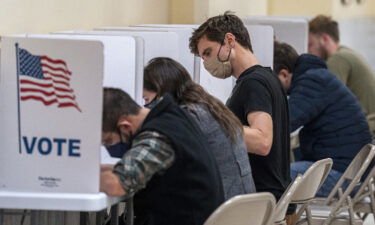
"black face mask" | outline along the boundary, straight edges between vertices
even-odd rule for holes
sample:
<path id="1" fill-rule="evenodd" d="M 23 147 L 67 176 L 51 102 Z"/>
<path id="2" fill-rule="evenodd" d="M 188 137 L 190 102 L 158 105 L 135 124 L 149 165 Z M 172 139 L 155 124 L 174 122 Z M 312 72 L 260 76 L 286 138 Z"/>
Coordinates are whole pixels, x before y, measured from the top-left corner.
<path id="1" fill-rule="evenodd" d="M 157 98 L 156 96 L 150 103 L 144 105 L 144 107 L 151 109 L 158 103 Z"/>
<path id="2" fill-rule="evenodd" d="M 105 148 L 108 150 L 108 151 L 111 157 L 119 158 L 123 158 L 122 157 L 126 151 L 130 149 L 130 144 L 128 143 L 122 142 L 118 142 L 118 143 L 111 145 Z"/>

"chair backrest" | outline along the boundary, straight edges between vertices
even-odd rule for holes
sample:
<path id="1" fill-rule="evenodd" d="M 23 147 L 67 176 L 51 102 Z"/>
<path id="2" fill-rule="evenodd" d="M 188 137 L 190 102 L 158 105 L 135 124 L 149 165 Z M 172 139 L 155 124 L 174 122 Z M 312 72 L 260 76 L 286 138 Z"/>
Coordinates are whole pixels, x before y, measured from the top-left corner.
<path id="1" fill-rule="evenodd" d="M 275 198 L 271 193 L 265 192 L 263 193 L 259 193 L 240 195 L 234 197 L 228 200 L 215 210 L 206 221 L 203 225 L 268 225 L 272 222 L 273 214 L 275 206 Z"/>
<path id="2" fill-rule="evenodd" d="M 294 194 L 298 187 L 301 183 L 302 177 L 302 175 L 298 175 L 291 183 L 282 196 L 277 203 L 276 208 L 274 213 L 274 217 L 273 221 L 277 224 L 285 219 L 285 217 L 289 204 L 291 201 Z"/>
<path id="3" fill-rule="evenodd" d="M 369 187 L 374 184 L 375 174 L 375 167 L 373 164 L 372 167 L 365 180 L 362 182 L 360 187 L 356 193 L 352 200 L 353 204 L 356 204 L 357 202 L 361 202 L 364 198 L 369 197 L 369 196 L 375 194 L 370 192 L 374 191 L 372 190 L 374 189 Z"/>
<path id="4" fill-rule="evenodd" d="M 317 192 L 324 182 L 330 171 L 333 163 L 332 159 L 328 158 L 326 158 L 318 161 L 311 165 L 307 171 L 303 174 L 302 178 L 301 183 L 296 190 L 292 198 L 292 202 L 296 203 L 303 202 L 310 200 L 314 198 Z"/>
<path id="5" fill-rule="evenodd" d="M 344 173 L 330 193 L 325 202 L 326 205 L 330 205 L 333 202 L 337 202 L 338 205 L 342 204 L 351 193 L 355 187 L 359 184 L 362 176 L 371 163 L 375 155 L 375 146 L 371 144 L 366 144 L 360 151 L 352 161 Z M 342 185 L 346 182 L 350 181 L 346 186 L 345 190 L 342 191 Z M 336 196 L 340 200 L 335 201 Z M 340 192 L 343 192 L 342 195 Z"/>

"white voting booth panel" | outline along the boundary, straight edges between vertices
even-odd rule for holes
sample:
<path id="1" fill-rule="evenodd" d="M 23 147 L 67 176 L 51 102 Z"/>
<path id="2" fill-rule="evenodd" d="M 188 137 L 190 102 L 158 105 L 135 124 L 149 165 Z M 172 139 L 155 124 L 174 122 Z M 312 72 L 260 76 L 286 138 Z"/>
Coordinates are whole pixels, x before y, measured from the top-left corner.
<path id="1" fill-rule="evenodd" d="M 176 33 L 178 36 L 178 44 L 179 54 L 178 58 L 179 58 L 178 62 L 182 64 L 188 71 L 193 78 L 194 76 L 194 62 L 195 56 L 190 52 L 189 45 L 189 38 L 190 38 L 193 31 L 192 27 L 177 28 L 171 27 L 157 28 L 159 27 L 141 27 L 134 26 L 130 27 L 104 27 L 95 29 L 95 30 L 110 31 L 160 31 L 165 32 L 167 31 Z"/>
<path id="2" fill-rule="evenodd" d="M 179 51 L 178 50 L 178 37 L 176 33 L 172 32 L 152 32 L 130 31 L 63 31 L 54 34 L 84 35 L 94 35 L 103 36 L 101 35 L 110 36 L 134 36 L 143 38 L 144 42 L 144 65 L 146 65 L 148 61 L 153 58 L 162 56 L 169 57 L 173 59 L 178 60 Z"/>
<path id="3" fill-rule="evenodd" d="M 266 16 L 250 16 L 243 19 L 243 23 L 251 25 L 269 25 L 273 27 L 276 40 L 287 43 L 294 47 L 299 54 L 307 53 L 308 41 L 308 20 L 305 18 L 282 17 Z"/>
<path id="4" fill-rule="evenodd" d="M 101 139 L 102 88 L 104 67 L 104 51 L 105 45 L 102 41 L 86 40 L 73 40 L 38 38 L 27 38 L 19 36 L 9 36 L 2 39 L 1 63 L 0 104 L 0 208 L 39 209 L 62 210 L 95 211 L 100 210 L 121 199 L 109 198 L 103 193 L 99 193 L 99 152 Z"/>
<path id="5" fill-rule="evenodd" d="M 201 25 L 197 24 L 140 24 L 135 26 L 142 27 L 151 27 L 168 28 L 192 28 L 190 27 L 194 28 L 194 29 L 199 27 Z"/>
<path id="6" fill-rule="evenodd" d="M 122 37 L 112 36 L 101 36 L 79 35 L 53 34 L 27 34 L 26 37 L 55 39 L 57 38 L 61 39 L 86 40 L 97 40 L 103 42 L 104 46 L 104 72 L 103 87 L 112 87 L 119 88 L 127 92 L 137 103 L 142 104 L 143 72 L 143 63 L 144 57 L 143 53 L 144 47 L 143 39 L 137 37 L 127 36 Z"/>
<path id="7" fill-rule="evenodd" d="M 250 36 L 250 38 L 254 54 L 259 61 L 260 65 L 267 67 L 273 67 L 273 63 L 274 35 L 274 31 L 272 27 L 271 26 L 263 25 L 246 25 L 244 26 L 248 29 Z"/>

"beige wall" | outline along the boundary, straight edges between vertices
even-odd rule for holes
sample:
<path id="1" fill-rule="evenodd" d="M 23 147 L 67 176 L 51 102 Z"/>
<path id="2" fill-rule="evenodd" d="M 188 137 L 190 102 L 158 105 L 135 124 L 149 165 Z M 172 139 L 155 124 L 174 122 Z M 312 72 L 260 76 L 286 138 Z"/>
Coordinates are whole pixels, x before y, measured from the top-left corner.
<path id="1" fill-rule="evenodd" d="M 194 23 L 194 1 L 192 0 L 170 0 L 170 18 L 169 22 L 173 24 L 190 24 Z"/>
<path id="2" fill-rule="evenodd" d="M 268 14 L 278 16 L 297 16 L 312 17 L 318 14 L 324 14 L 331 15 L 332 9 L 332 0 L 268 0 Z"/>
<path id="3" fill-rule="evenodd" d="M 183 23 L 192 24 L 198 24 L 204 22 L 207 18 L 221 14 L 229 10 L 235 12 L 235 14 L 241 17 L 249 15 L 267 15 L 267 0 L 230 0 L 232 1 L 224 0 L 171 0 L 171 23 L 175 23 L 179 24 Z"/>
<path id="4" fill-rule="evenodd" d="M 133 24 L 148 23 L 169 23 L 169 0 L 0 0 L 0 35 L 19 33 L 46 33 L 58 30 L 83 29 L 91 29 L 95 27 L 120 25 L 124 26 Z"/>
<path id="5" fill-rule="evenodd" d="M 313 17 L 319 14 L 324 14 L 332 16 L 338 19 L 343 18 L 362 17 L 375 16 L 375 0 L 362 0 L 360 4 L 355 0 L 346 0 L 349 2 L 347 5 L 343 5 L 340 0 L 268 0 L 268 15 L 293 16 L 300 16 Z"/>
<path id="6" fill-rule="evenodd" d="M 347 5 L 343 5 L 337 0 L 333 2 L 333 6 L 332 13 L 333 17 L 338 18 L 336 19 L 355 17 L 375 17 L 375 1 L 373 0 L 362 0 L 360 4 L 355 0 L 348 0 L 349 3 Z"/>
<path id="7" fill-rule="evenodd" d="M 202 23 L 209 17 L 221 14 L 227 10 L 235 11 L 236 15 L 241 17 L 249 15 L 272 15 L 295 16 L 314 16 L 321 13 L 331 15 L 335 18 L 351 17 L 358 16 L 375 16 L 375 0 L 363 0 L 364 3 L 359 5 L 356 0 L 348 0 L 352 2 L 349 6 L 342 6 L 339 0 L 230 0 L 0 0 L 0 35 L 19 33 L 46 33 L 59 30 L 82 29 L 91 29 L 102 26 L 124 26 L 145 23 L 185 23 L 189 24 L 196 23 Z"/>
<path id="8" fill-rule="evenodd" d="M 242 17 L 250 15 L 266 15 L 267 13 L 267 0 L 230 0 L 232 1 L 224 0 L 209 0 L 209 11 L 208 13 L 209 17 L 224 13 L 225 11 L 229 10 L 235 12 L 237 16 Z"/>

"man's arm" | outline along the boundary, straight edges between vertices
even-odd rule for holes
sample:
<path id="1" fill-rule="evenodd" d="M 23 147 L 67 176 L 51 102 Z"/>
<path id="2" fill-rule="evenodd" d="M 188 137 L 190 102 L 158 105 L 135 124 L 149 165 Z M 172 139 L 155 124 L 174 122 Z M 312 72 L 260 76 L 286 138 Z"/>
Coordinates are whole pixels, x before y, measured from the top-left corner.
<path id="1" fill-rule="evenodd" d="M 162 172 L 170 167 L 174 161 L 174 151 L 168 138 L 167 137 L 156 132 L 146 131 L 139 135 L 133 142 L 132 147 L 112 169 L 107 165 L 102 165 L 101 175 L 100 190 L 101 190 L 112 196 L 119 196 L 133 193 L 144 187 L 154 174 Z"/>
<path id="2" fill-rule="evenodd" d="M 107 193 L 110 196 L 121 196 L 126 194 L 126 193 L 121 184 L 120 181 L 119 177 L 112 172 L 112 169 L 108 169 L 103 167 L 108 165 L 103 165 L 101 166 L 100 183 L 100 191 L 103 192 Z"/>
<path id="3" fill-rule="evenodd" d="M 247 120 L 250 125 L 249 127 L 245 126 L 244 129 L 244 139 L 248 152 L 255 154 L 264 156 L 268 155 L 271 149 L 273 140 L 273 123 L 271 115 L 265 112 L 260 111 L 256 111 L 248 114 L 247 116 Z"/>

